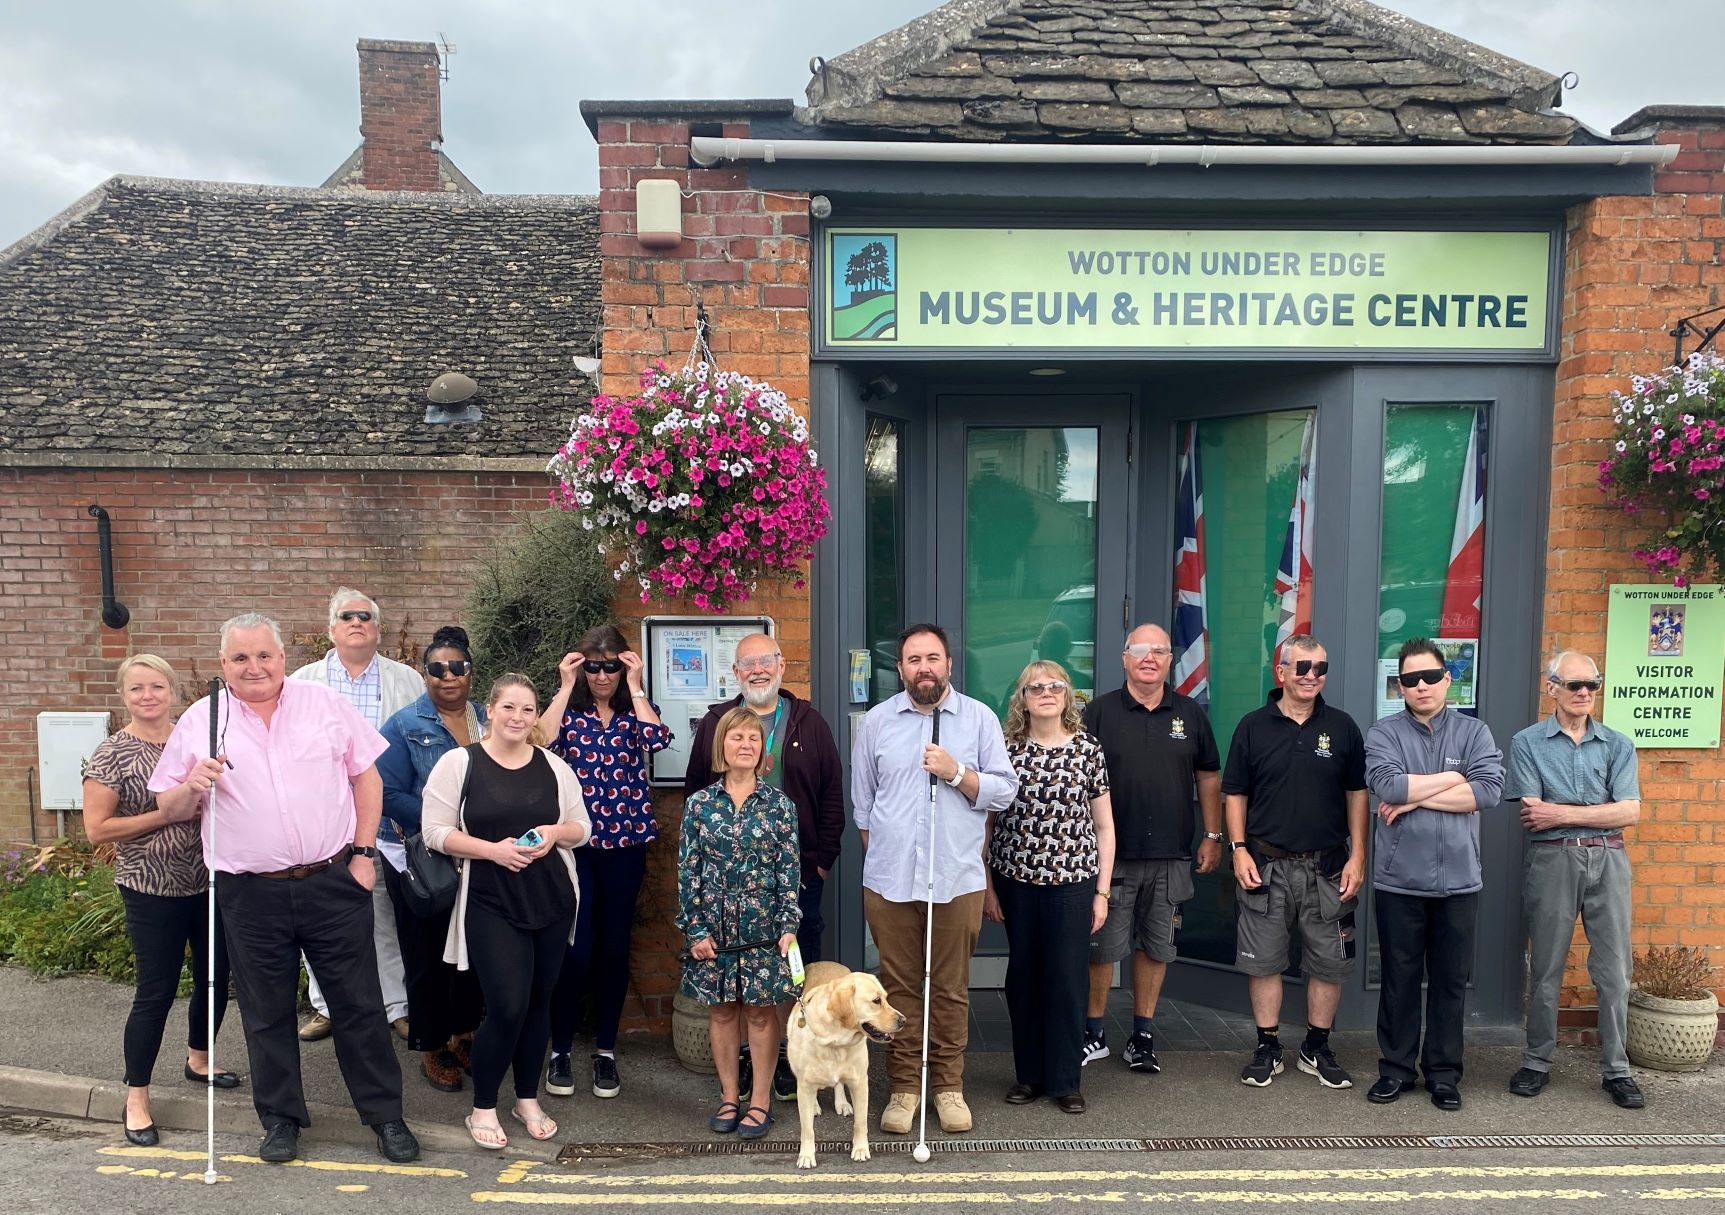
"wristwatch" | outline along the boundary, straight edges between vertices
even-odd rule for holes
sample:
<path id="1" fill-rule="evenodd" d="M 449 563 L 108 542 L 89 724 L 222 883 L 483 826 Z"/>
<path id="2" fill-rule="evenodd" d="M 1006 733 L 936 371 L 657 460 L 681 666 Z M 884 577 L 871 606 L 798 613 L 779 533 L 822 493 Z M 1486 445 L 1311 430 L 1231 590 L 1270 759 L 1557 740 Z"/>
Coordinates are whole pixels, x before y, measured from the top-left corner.
<path id="1" fill-rule="evenodd" d="M 963 762 L 959 762 L 954 775 L 945 783 L 954 788 L 958 788 L 965 776 L 968 770 L 967 766 Z"/>
<path id="2" fill-rule="evenodd" d="M 1203 837 L 1206 840 L 1221 843 L 1225 838 L 1223 833 L 1207 831 Z"/>
<path id="3" fill-rule="evenodd" d="M 376 858 L 379 854 L 378 849 L 373 846 L 368 846 L 352 845 L 352 851 L 353 855 L 369 858 Z"/>
<path id="4" fill-rule="evenodd" d="M 1111 902 L 1111 889 L 1098 887 L 1096 894 Z"/>
<path id="5" fill-rule="evenodd" d="M 1248 848 L 1247 847 L 1247 842 L 1244 840 L 1229 841 L 1228 846 L 1230 853 Z"/>

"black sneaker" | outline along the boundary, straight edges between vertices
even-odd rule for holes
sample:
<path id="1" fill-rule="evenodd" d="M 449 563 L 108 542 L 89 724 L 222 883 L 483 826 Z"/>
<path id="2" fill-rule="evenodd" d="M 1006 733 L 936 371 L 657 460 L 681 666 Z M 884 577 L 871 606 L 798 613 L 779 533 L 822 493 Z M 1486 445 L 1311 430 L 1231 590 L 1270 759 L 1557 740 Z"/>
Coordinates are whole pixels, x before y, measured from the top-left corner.
<path id="1" fill-rule="evenodd" d="M 1252 1061 L 1239 1073 L 1242 1084 L 1265 1088 L 1270 1085 L 1274 1076 L 1283 1072 L 1283 1049 L 1277 1044 L 1260 1042 L 1255 1049 Z"/>
<path id="2" fill-rule="evenodd" d="M 1098 1032 L 1093 1036 L 1086 1032 L 1082 1049 L 1081 1066 L 1087 1065 L 1091 1062 L 1105 1058 L 1110 1055 L 1110 1049 L 1106 1041 L 1105 1030 Z"/>
<path id="3" fill-rule="evenodd" d="M 1159 1073 L 1160 1066 L 1153 1049 L 1153 1035 L 1146 1033 L 1134 1033 L 1130 1038 L 1123 1052 L 1123 1059 L 1130 1070 L 1148 1073 Z"/>
<path id="4" fill-rule="evenodd" d="M 1509 1083 L 1509 1090 L 1515 1095 L 1528 1098 L 1537 1097 L 1547 1085 L 1549 1078 L 1549 1073 L 1523 1067 L 1515 1072 Z"/>
<path id="5" fill-rule="evenodd" d="M 1635 1081 L 1629 1077 L 1606 1078 L 1602 1083 L 1602 1088 L 1618 1107 L 1626 1109 L 1640 1109 L 1645 1107 L 1645 1098 Z"/>
<path id="6" fill-rule="evenodd" d="M 777 1099 L 785 1101 L 796 1101 L 798 1094 L 798 1086 L 796 1077 L 785 1054 L 778 1055 L 773 1081 L 773 1093 Z"/>
<path id="7" fill-rule="evenodd" d="M 566 1054 L 552 1054 L 550 1058 L 545 1085 L 547 1092 L 552 1095 L 568 1097 L 573 1095 L 575 1088 L 572 1071 L 571 1057 Z"/>
<path id="8" fill-rule="evenodd" d="M 1308 1044 L 1302 1044 L 1297 1065 L 1300 1071 L 1317 1077 L 1323 1086 L 1334 1089 L 1346 1089 L 1352 1086 L 1351 1076 L 1338 1063 L 1327 1043 L 1314 1049 Z"/>
<path id="9" fill-rule="evenodd" d="M 621 1092 L 620 1080 L 614 1057 L 595 1053 L 592 1057 L 593 1075 L 592 1095 L 601 1098 L 614 1098 Z"/>

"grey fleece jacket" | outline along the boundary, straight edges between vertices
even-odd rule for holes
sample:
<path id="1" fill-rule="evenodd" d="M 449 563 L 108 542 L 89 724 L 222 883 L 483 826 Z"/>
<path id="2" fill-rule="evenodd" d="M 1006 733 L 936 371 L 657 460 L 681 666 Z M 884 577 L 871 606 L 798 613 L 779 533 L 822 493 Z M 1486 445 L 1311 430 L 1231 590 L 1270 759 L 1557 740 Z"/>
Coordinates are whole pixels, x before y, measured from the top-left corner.
<path id="1" fill-rule="evenodd" d="M 1465 774 L 1478 812 L 1500 804 L 1504 777 L 1503 757 L 1486 724 L 1446 706 L 1427 727 L 1407 709 L 1373 724 L 1365 736 L 1366 779 L 1371 792 L 1383 802 L 1402 803 L 1408 801 L 1409 775 L 1453 771 Z M 1443 897 L 1474 892 L 1483 887 L 1478 813 L 1461 813 L 1416 806 L 1389 825 L 1375 820 L 1373 882 L 1378 890 L 1423 897 Z"/>

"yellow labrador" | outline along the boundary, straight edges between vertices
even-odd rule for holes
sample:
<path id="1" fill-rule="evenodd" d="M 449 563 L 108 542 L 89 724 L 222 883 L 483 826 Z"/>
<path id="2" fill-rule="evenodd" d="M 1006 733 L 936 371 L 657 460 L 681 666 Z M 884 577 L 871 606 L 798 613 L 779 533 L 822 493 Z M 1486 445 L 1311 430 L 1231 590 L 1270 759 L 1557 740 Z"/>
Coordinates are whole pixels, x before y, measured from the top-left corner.
<path id="1" fill-rule="evenodd" d="M 798 1105 L 801 1135 L 798 1168 L 816 1167 L 815 1117 L 819 1114 L 819 1089 L 831 1086 L 834 1092 L 834 1111 L 840 1116 L 853 1115 L 851 1160 L 864 1162 L 871 1158 L 867 1140 L 868 1101 L 868 1041 L 887 1042 L 904 1026 L 905 1018 L 889 1004 L 880 981 L 866 973 L 853 973 L 834 963 L 811 964 L 802 995 L 791 1011 L 787 1034 L 787 1055 L 798 1082 Z"/>

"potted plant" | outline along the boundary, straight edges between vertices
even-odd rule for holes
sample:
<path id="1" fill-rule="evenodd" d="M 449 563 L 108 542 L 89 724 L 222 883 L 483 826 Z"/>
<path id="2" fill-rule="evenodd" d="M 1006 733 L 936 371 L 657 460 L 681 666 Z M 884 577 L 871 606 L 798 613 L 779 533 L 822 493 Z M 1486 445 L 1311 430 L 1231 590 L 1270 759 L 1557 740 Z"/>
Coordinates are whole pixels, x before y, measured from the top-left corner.
<path id="1" fill-rule="evenodd" d="M 1719 978 L 1719 969 L 1712 965 L 1705 950 L 1687 945 L 1668 948 L 1653 947 L 1633 958 L 1633 983 L 1628 1002 L 1626 1046 L 1630 1060 L 1640 1066 L 1667 1071 L 1694 1071 L 1704 1067 L 1716 1043 L 1719 1005 L 1712 988 Z"/>

